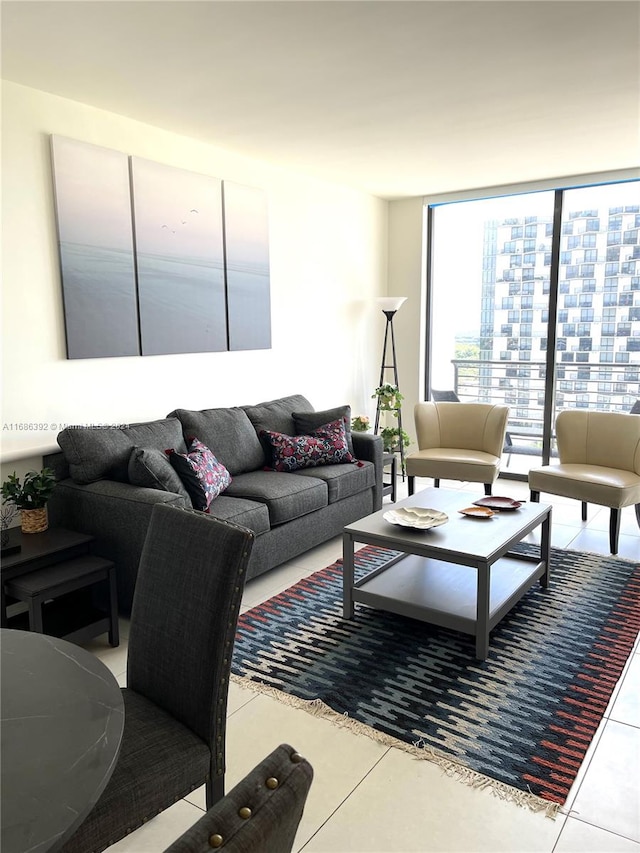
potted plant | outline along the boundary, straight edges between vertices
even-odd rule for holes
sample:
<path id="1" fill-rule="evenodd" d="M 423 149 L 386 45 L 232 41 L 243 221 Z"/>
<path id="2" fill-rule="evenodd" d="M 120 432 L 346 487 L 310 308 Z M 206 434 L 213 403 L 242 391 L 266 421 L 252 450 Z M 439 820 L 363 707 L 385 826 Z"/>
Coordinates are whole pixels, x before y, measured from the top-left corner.
<path id="1" fill-rule="evenodd" d="M 4 557 L 21 550 L 21 546 L 15 543 L 10 546 L 10 535 L 9 531 L 13 520 L 18 511 L 17 507 L 12 504 L 3 502 L 0 508 L 0 556 Z"/>
<path id="2" fill-rule="evenodd" d="M 386 383 L 375 389 L 372 399 L 377 399 L 379 411 L 391 411 L 396 418 L 398 416 L 398 412 L 401 408 L 402 399 L 404 399 L 397 386 Z"/>
<path id="3" fill-rule="evenodd" d="M 48 522 L 46 505 L 52 493 L 56 483 L 54 473 L 50 468 L 44 468 L 41 472 L 31 471 L 26 474 L 22 483 L 14 471 L 1 486 L 1 493 L 3 501 L 16 507 L 21 511 L 21 528 L 24 533 L 35 533 L 42 532 L 48 528 Z"/>
<path id="4" fill-rule="evenodd" d="M 380 435 L 383 441 L 383 448 L 385 452 L 393 451 L 399 447 L 399 440 L 401 434 L 403 447 L 406 448 L 411 442 L 409 437 L 405 430 L 398 427 L 385 427 L 380 431 Z"/>
<path id="5" fill-rule="evenodd" d="M 370 420 L 367 416 L 359 415 L 352 418 L 351 427 L 352 431 L 365 432 L 370 429 Z"/>

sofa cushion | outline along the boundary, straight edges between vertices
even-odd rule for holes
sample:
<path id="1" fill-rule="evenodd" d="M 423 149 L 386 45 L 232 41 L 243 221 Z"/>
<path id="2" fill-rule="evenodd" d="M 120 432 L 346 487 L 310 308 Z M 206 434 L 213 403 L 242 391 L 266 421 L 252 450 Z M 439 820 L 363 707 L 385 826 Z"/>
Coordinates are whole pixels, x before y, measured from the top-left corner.
<path id="1" fill-rule="evenodd" d="M 212 501 L 209 510 L 210 515 L 219 519 L 232 522 L 248 528 L 257 536 L 270 530 L 268 507 L 263 503 L 235 497 L 228 497 L 227 494 L 223 494 Z"/>
<path id="2" fill-rule="evenodd" d="M 251 422 L 241 407 L 232 407 L 201 410 L 200 411 L 177 409 L 169 415 L 179 418 L 185 438 L 196 436 L 213 452 L 218 460 L 225 466 L 232 476 L 259 468 L 264 465 L 264 455 L 262 447 Z"/>
<path id="3" fill-rule="evenodd" d="M 279 432 L 261 431 L 260 436 L 269 443 L 271 451 L 271 467 L 278 472 L 291 472 L 304 468 L 356 461 L 355 457 L 348 450 L 343 420 L 337 420 L 318 428 L 312 435 L 289 436 Z"/>
<path id="4" fill-rule="evenodd" d="M 285 397 L 251 406 L 242 406 L 253 425 L 257 433 L 266 430 L 292 435 L 297 433 L 292 413 L 295 411 L 310 412 L 313 408 L 303 395 L 291 395 Z"/>
<path id="5" fill-rule="evenodd" d="M 270 523 L 272 527 L 300 517 L 328 505 L 328 489 L 326 484 L 318 479 L 298 477 L 292 474 L 261 470 L 247 473 L 235 477 L 225 494 L 231 497 L 240 497 L 264 503 L 268 507 Z"/>
<path id="6" fill-rule="evenodd" d="M 345 425 L 345 429 L 348 447 L 350 452 L 353 453 L 353 445 L 351 435 L 351 408 L 348 404 L 330 409 L 316 412 L 315 411 L 293 412 L 292 415 L 296 435 L 307 434 L 312 434 L 319 427 L 339 419 L 342 419 Z"/>
<path id="7" fill-rule="evenodd" d="M 371 488 L 375 485 L 375 468 L 372 462 L 364 462 L 359 466 L 348 464 L 331 465 L 313 468 L 302 469 L 295 472 L 294 476 L 311 477 L 323 480 L 328 486 L 328 499 L 330 504 L 334 503 Z"/>
<path id="8" fill-rule="evenodd" d="M 178 474 L 190 496 L 194 508 L 207 512 L 211 502 L 223 492 L 231 482 L 231 476 L 228 471 L 216 458 L 209 448 L 197 439 L 193 438 L 190 443 L 187 453 L 181 454 L 172 449 L 166 451 L 171 464 Z"/>
<path id="9" fill-rule="evenodd" d="M 69 427 L 58 434 L 57 440 L 69 466 L 70 475 L 77 484 L 87 484 L 105 478 L 124 482 L 128 482 L 128 464 L 133 446 L 147 447 L 162 450 L 172 447 L 181 452 L 186 452 L 181 423 L 175 417 L 135 424 L 121 428 L 99 428 Z"/>
<path id="10" fill-rule="evenodd" d="M 155 448 L 134 447 L 131 452 L 128 467 L 128 478 L 130 483 L 137 486 L 162 490 L 178 494 L 187 500 L 187 505 L 191 505 L 191 500 L 178 474 L 171 465 L 165 452 Z"/>

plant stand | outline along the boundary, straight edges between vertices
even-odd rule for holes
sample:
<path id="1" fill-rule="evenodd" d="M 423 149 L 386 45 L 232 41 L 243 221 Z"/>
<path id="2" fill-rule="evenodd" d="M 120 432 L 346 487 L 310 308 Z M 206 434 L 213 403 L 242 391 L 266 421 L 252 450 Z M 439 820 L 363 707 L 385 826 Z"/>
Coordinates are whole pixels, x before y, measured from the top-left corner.
<path id="1" fill-rule="evenodd" d="M 393 317 L 396 312 L 395 310 L 383 310 L 386 320 L 380 372 L 379 387 L 385 383 L 385 371 L 392 371 L 394 385 L 399 391 L 398 375 L 393 324 Z M 399 403 L 392 408 L 385 407 L 382 399 L 378 395 L 374 430 L 374 434 L 378 435 L 381 425 L 381 412 L 388 411 L 394 411 L 398 429 L 398 442 L 396 446 L 391 448 L 390 452 L 399 453 L 401 463 L 400 467 L 403 481 L 405 476 L 405 452 L 402 423 L 402 411 Z M 389 342 L 391 346 L 391 360 L 387 361 L 388 357 L 387 353 Z"/>

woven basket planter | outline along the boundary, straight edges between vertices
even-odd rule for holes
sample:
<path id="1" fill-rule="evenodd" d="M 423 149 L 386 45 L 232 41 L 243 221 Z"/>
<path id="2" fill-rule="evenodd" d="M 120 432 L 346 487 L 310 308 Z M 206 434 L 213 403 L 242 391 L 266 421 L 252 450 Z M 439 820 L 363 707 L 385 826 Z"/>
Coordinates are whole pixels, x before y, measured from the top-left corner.
<path id="1" fill-rule="evenodd" d="M 47 507 L 42 508 L 27 510 L 25 509 L 21 510 L 21 529 L 23 533 L 37 533 L 44 532 L 48 527 Z"/>

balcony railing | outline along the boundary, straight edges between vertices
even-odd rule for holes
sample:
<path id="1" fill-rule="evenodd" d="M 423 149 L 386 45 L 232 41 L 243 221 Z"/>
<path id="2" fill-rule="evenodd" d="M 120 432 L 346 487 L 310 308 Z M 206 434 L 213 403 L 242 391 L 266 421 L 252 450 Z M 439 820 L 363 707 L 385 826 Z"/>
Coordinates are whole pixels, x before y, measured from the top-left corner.
<path id="1" fill-rule="evenodd" d="M 514 432 L 519 429 L 525 431 L 542 432 L 546 370 L 546 362 L 540 361 L 453 359 L 454 375 L 454 391 L 461 400 L 507 405 L 510 409 L 509 426 Z M 556 412 L 566 409 L 582 408 L 606 412 L 628 412 L 640 397 L 640 365 L 616 364 L 605 362 L 558 364 L 556 371 Z"/>

